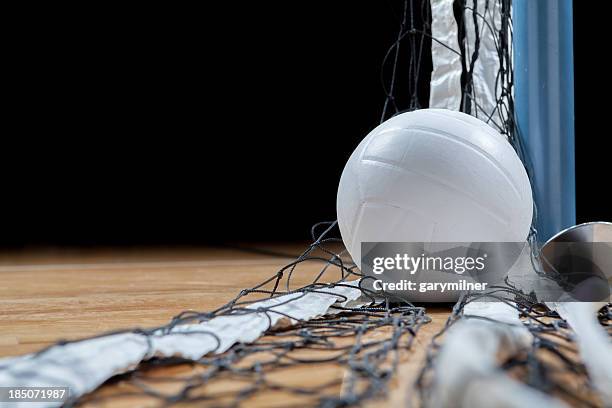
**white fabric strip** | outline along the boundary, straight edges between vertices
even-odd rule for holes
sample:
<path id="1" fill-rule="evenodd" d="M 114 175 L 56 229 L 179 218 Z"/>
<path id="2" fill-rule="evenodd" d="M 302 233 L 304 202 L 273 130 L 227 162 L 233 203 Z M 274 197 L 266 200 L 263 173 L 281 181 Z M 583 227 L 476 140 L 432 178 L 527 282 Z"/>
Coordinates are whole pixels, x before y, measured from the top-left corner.
<path id="1" fill-rule="evenodd" d="M 465 318 L 454 324 L 444 338 L 442 349 L 436 359 L 434 367 L 435 372 L 431 406 L 442 408 L 451 407 L 522 407 L 531 406 L 564 407 L 563 403 L 523 384 L 506 375 L 499 367 L 498 360 L 501 354 L 508 356 L 529 348 L 532 341 L 532 336 L 519 319 L 517 311 L 509 305 L 499 302 L 471 302 L 464 307 L 464 316 L 478 316 L 496 320 L 496 322 L 486 320 Z"/>
<path id="2" fill-rule="evenodd" d="M 461 102 L 461 85 L 460 81 L 462 70 L 458 41 L 458 29 L 453 12 L 453 0 L 431 0 L 432 20 L 431 30 L 432 34 L 432 55 L 433 69 L 431 79 L 429 108 L 443 108 L 453 110 L 459 110 Z"/>
<path id="3" fill-rule="evenodd" d="M 606 406 L 612 406 L 612 344 L 607 334 L 597 320 L 596 315 L 597 311 L 606 304 L 602 303 L 578 302 L 548 302 L 547 306 L 558 313 L 568 323 L 575 333 L 575 338 L 581 358 L 586 367 L 594 386 L 601 396 Z"/>
<path id="4" fill-rule="evenodd" d="M 568 295 L 568 301 L 546 302 L 547 307 L 557 312 L 570 326 L 573 331 L 581 359 L 585 365 L 594 386 L 607 406 L 612 406 L 612 346 L 608 335 L 597 320 L 596 313 L 606 303 L 576 302 Z M 533 291 L 537 294 L 557 293 L 559 289 L 555 281 L 540 278 L 530 265 L 530 258 L 528 254 L 523 254 L 516 266 L 510 272 L 510 281 L 519 283 L 516 287 L 526 293 Z"/>
<path id="5" fill-rule="evenodd" d="M 471 114 L 498 129 L 504 128 L 497 103 L 501 97 L 502 85 L 497 76 L 500 69 L 500 64 L 496 41 L 501 25 L 501 5 L 499 0 L 477 0 L 476 13 L 472 8 L 471 0 L 464 12 L 465 36 L 465 57 L 461 57 L 458 39 L 458 27 L 453 10 L 453 0 L 431 0 L 432 18 L 432 55 L 433 69 L 430 84 L 430 96 L 429 107 L 434 108 L 443 108 L 460 111 L 462 94 L 461 84 L 462 66 L 462 58 L 465 58 L 465 63 L 468 68 L 475 50 L 476 28 L 474 21 L 474 13 L 478 24 L 479 41 L 478 54 L 472 74 L 473 86 L 471 97 Z"/>
<path id="6" fill-rule="evenodd" d="M 498 123 L 497 100 L 501 93 L 501 84 L 496 80 L 500 67 L 499 57 L 495 38 L 497 34 L 492 31 L 501 29 L 501 6 L 498 0 L 477 0 L 477 9 L 466 8 L 464 18 L 466 30 L 466 50 L 468 67 L 473 54 L 477 51 L 478 57 L 475 62 L 473 74 L 473 86 L 472 115 L 488 123 L 495 122 L 500 128 L 503 123 Z M 474 14 L 478 25 L 479 41 L 478 51 L 475 47 L 476 34 L 476 27 L 474 23 Z M 468 4 L 472 6 L 471 0 Z"/>
<path id="7" fill-rule="evenodd" d="M 352 287 L 338 286 L 321 290 L 329 293 L 297 293 L 255 303 L 246 307 L 252 309 L 266 308 L 268 312 L 221 316 L 202 323 L 176 326 L 168 335 L 161 332 L 149 337 L 136 333 L 125 333 L 54 346 L 42 353 L 13 358 L 0 359 L 0 385 L 7 387 L 45 386 L 70 387 L 71 397 L 77 397 L 95 389 L 111 377 L 133 368 L 142 361 L 154 357 L 166 357 L 179 356 L 191 359 L 198 359 L 211 352 L 222 353 L 238 342 L 252 342 L 261 336 L 268 328 L 288 320 L 283 314 L 302 320 L 308 320 L 330 313 L 338 313 L 331 305 L 343 306 L 360 298 L 361 292 L 358 288 L 358 281 L 345 282 Z M 25 402 L 20 405 L 11 403 L 11 407 L 61 406 L 61 403 L 39 403 Z M 9 406 L 1 402 L 0 407 Z M 292 297 L 297 299 L 287 303 Z"/>

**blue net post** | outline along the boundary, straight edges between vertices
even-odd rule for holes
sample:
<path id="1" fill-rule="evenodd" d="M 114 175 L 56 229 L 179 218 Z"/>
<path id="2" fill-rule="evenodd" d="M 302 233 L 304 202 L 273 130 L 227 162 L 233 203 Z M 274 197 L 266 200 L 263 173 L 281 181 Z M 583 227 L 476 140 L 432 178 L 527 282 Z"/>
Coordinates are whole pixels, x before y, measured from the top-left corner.
<path id="1" fill-rule="evenodd" d="M 537 220 L 538 240 L 543 242 L 559 231 L 576 223 L 575 206 L 574 102 L 573 35 L 573 13 L 571 0 L 513 0 L 514 65 L 515 83 L 515 109 L 518 127 L 523 139 L 531 173 L 537 210 Z"/>

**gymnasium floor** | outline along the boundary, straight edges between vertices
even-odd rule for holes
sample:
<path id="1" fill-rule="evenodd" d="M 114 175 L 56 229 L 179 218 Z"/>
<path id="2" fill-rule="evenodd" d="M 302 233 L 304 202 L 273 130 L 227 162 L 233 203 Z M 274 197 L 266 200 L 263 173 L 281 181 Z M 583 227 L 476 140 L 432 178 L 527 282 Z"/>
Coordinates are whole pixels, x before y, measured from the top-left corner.
<path id="1" fill-rule="evenodd" d="M 184 310 L 207 311 L 224 304 L 244 288 L 251 287 L 269 277 L 292 259 L 257 253 L 243 249 L 221 248 L 192 248 L 194 249 L 133 250 L 26 251 L 1 254 L 0 259 L 0 357 L 16 355 L 37 351 L 62 339 L 77 339 L 113 330 L 138 327 L 146 328 L 165 324 L 175 315 Z M 392 407 L 405 401 L 411 390 L 405 385 L 413 382 L 423 362 L 427 346 L 432 336 L 442 328 L 451 307 L 428 307 L 427 311 L 433 320 L 421 329 L 411 352 L 402 353 L 400 367 L 384 405 Z M 281 380 L 302 385 L 336 378 L 339 384 L 331 391 L 340 394 L 345 373 L 342 368 L 331 364 L 327 367 L 317 367 L 315 376 L 311 364 L 283 373 Z M 265 392 L 247 400 L 246 406 L 298 405 L 306 401 L 296 396 L 278 395 L 274 392 Z M 95 400 L 91 405 L 110 406 L 154 405 L 160 402 L 144 396 Z M 315 264 L 295 275 L 294 282 L 297 287 L 308 283 L 321 266 Z M 126 392 L 125 386 L 118 380 L 97 390 L 96 395 L 110 395 Z M 305 245 L 273 245 L 265 248 L 279 253 L 296 254 L 304 250 Z M 158 369 L 155 375 L 186 375 L 194 368 L 183 366 Z M 222 382 L 217 386 L 231 391 L 234 385 Z M 377 407 L 382 401 L 375 401 Z"/>

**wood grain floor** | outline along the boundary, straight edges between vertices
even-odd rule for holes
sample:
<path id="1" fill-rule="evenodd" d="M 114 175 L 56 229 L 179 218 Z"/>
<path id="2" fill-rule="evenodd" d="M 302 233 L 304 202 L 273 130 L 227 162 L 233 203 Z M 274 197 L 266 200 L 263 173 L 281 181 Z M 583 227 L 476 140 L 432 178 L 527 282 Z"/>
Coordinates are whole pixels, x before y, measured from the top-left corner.
<path id="1" fill-rule="evenodd" d="M 184 310 L 207 311 L 224 304 L 243 288 L 250 287 L 271 276 L 291 259 L 232 248 L 196 248 L 190 249 L 59 251 L 25 251 L 0 254 L 0 356 L 12 356 L 35 351 L 63 339 L 77 339 L 116 329 L 157 326 L 168 322 L 171 317 Z M 398 375 L 385 404 L 392 407 L 404 403 L 411 383 L 421 366 L 427 345 L 432 335 L 439 331 L 446 319 L 449 308 L 428 308 L 433 321 L 422 329 L 412 351 L 403 355 Z M 315 265 L 295 273 L 294 284 L 298 287 L 311 281 L 319 266 Z M 285 400 L 268 396 L 247 401 L 247 405 L 270 406 Z M 289 375 L 297 381 L 315 381 L 307 366 Z M 276 245 L 267 249 L 294 255 L 304 247 L 293 245 Z M 125 399 L 123 406 L 154 405 L 154 401 Z M 325 375 L 342 379 L 344 374 L 342 370 L 330 369 Z M 100 392 L 114 392 L 107 387 Z M 109 406 L 118 406 L 116 400 Z"/>

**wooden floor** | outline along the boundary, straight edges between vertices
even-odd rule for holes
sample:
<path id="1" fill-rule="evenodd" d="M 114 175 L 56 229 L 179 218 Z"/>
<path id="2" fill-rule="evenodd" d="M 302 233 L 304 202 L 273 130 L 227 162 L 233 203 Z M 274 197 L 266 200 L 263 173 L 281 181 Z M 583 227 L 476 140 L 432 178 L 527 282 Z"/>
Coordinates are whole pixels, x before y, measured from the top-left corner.
<path id="1" fill-rule="evenodd" d="M 42 250 L 5 253 L 0 255 L 0 357 L 17 355 L 35 351 L 63 339 L 77 339 L 121 328 L 150 327 L 166 324 L 171 317 L 184 310 L 207 311 L 224 304 L 243 288 L 250 287 L 270 276 L 291 259 L 232 248 L 196 248 L 192 249 L 123 250 L 67 251 Z M 449 308 L 429 308 L 428 312 L 434 319 L 421 332 L 412 352 L 404 357 L 394 386 L 387 400 L 388 407 L 403 403 L 407 395 L 406 385 L 413 380 L 422 363 L 426 347 L 432 335 L 441 329 L 449 312 Z M 266 248 L 289 254 L 296 254 L 304 247 L 293 245 L 274 245 Z M 295 276 L 296 287 L 312 280 L 312 273 L 300 273 Z M 314 377 L 306 366 L 303 373 L 297 372 L 292 374 L 302 381 L 308 381 Z M 271 405 L 267 400 L 253 405 Z M 343 376 L 341 372 L 332 375 Z"/>

